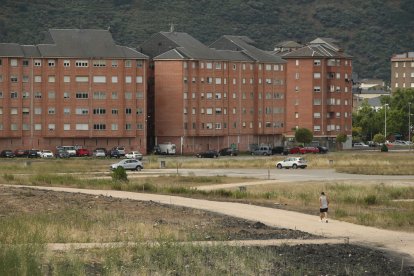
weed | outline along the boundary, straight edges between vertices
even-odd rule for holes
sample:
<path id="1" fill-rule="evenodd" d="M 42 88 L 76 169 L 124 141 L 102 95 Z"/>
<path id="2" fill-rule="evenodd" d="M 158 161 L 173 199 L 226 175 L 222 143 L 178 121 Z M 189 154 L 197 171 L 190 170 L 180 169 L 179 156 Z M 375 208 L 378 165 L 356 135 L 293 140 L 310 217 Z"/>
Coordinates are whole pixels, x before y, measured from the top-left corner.
<path id="1" fill-rule="evenodd" d="M 5 173 L 4 175 L 3 173 L 3 179 L 8 182 L 13 182 L 15 180 L 15 176 L 14 175 Z"/>
<path id="2" fill-rule="evenodd" d="M 377 196 L 372 194 L 367 196 L 364 199 L 365 204 L 370 205 L 374 205 L 378 203 Z"/>
<path id="3" fill-rule="evenodd" d="M 117 181 L 128 182 L 128 179 L 126 171 L 122 166 L 118 166 L 115 170 L 114 169 L 111 175 L 113 180 L 113 181 Z"/>

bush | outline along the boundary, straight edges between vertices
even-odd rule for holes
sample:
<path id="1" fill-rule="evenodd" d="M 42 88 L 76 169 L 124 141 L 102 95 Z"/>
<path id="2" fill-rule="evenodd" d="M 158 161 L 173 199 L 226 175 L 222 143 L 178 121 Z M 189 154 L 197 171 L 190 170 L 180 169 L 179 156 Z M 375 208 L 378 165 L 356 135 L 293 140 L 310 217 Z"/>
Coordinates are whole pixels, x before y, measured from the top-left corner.
<path id="1" fill-rule="evenodd" d="M 111 176 L 114 181 L 119 181 L 128 182 L 127 174 L 124 168 L 120 166 L 113 171 Z"/>
<path id="2" fill-rule="evenodd" d="M 387 148 L 386 144 L 383 144 L 381 147 L 381 152 L 388 152 L 388 146 Z"/>
<path id="3" fill-rule="evenodd" d="M 364 198 L 364 202 L 368 205 L 373 205 L 377 203 L 377 199 L 376 195 L 369 195 Z"/>

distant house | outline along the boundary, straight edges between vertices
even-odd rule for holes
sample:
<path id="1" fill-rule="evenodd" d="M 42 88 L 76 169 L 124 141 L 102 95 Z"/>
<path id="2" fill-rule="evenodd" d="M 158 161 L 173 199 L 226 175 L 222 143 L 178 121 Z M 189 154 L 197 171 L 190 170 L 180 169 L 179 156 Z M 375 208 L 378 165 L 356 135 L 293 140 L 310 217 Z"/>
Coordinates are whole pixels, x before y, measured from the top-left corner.
<path id="1" fill-rule="evenodd" d="M 298 49 L 304 46 L 304 45 L 294 41 L 284 41 L 275 45 L 274 52 L 275 53 L 284 53 L 293 51 Z"/>
<path id="2" fill-rule="evenodd" d="M 381 108 L 382 106 L 380 101 L 381 97 L 391 95 L 387 88 L 384 81 L 380 79 L 355 79 L 355 86 L 353 90 L 353 112 L 358 110 L 362 102 L 366 101 L 372 107 L 377 110 Z"/>

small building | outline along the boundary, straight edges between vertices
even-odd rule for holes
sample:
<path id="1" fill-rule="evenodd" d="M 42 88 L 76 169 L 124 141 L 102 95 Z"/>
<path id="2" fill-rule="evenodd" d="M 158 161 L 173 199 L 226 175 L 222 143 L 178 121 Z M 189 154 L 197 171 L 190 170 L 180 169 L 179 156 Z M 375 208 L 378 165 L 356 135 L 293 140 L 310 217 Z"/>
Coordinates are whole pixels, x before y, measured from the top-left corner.
<path id="1" fill-rule="evenodd" d="M 410 88 L 414 88 L 414 52 L 406 52 L 408 53 L 397 54 L 393 55 L 391 59 L 391 91 L 393 92 L 399 89 Z"/>

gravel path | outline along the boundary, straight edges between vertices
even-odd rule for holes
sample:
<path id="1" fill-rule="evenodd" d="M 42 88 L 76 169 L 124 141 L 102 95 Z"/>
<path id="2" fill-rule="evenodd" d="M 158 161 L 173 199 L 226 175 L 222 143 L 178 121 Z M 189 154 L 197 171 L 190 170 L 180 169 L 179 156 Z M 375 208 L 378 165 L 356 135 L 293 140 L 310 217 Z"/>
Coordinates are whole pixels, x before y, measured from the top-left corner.
<path id="1" fill-rule="evenodd" d="M 58 191 L 62 192 L 79 193 L 94 195 L 102 195 L 111 197 L 145 201 L 153 201 L 165 204 L 169 204 L 192 208 L 200 209 L 254 221 L 259 221 L 267 225 L 277 227 L 298 230 L 312 234 L 318 235 L 332 239 L 349 239 L 349 243 L 359 245 L 371 246 L 379 249 L 402 255 L 407 263 L 414 264 L 414 233 L 385 230 L 333 220 L 328 223 L 320 223 L 318 217 L 310 215 L 289 211 L 258 206 L 238 203 L 212 201 L 173 196 L 106 190 L 95 190 L 55 187 L 27 186 L 18 186 L 36 189 Z"/>

